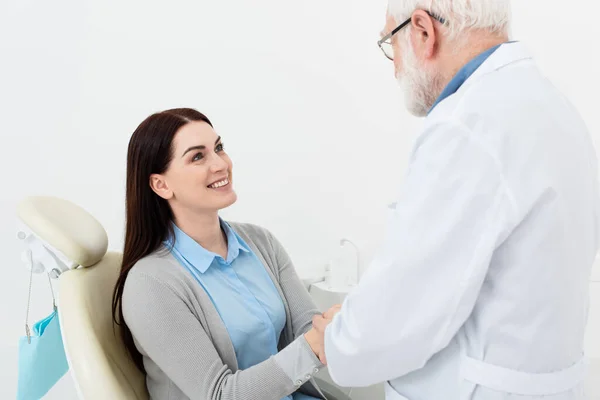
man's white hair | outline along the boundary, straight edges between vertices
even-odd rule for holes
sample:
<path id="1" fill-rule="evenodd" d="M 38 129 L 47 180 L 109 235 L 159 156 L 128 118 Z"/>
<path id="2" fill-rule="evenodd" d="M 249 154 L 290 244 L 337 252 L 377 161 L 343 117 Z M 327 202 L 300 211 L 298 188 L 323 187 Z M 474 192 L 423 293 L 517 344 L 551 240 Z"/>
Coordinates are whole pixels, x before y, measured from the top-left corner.
<path id="1" fill-rule="evenodd" d="M 471 30 L 482 30 L 497 34 L 509 34 L 511 13 L 510 0 L 389 0 L 388 13 L 399 23 L 411 16 L 414 11 L 419 9 L 428 11 L 435 16 L 443 18 L 448 31 L 448 37 L 453 40 L 462 33 Z"/>

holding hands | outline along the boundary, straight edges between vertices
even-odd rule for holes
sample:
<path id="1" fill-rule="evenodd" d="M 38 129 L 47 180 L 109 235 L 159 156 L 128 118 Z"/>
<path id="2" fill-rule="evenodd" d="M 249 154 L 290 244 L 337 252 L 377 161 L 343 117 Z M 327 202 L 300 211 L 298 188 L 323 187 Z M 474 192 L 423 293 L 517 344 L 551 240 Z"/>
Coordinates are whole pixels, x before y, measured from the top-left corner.
<path id="1" fill-rule="evenodd" d="M 307 341 L 313 351 L 322 363 L 326 365 L 327 363 L 324 346 L 324 336 L 326 328 L 332 321 L 334 317 L 341 309 L 341 305 L 335 305 L 323 314 L 318 314 L 313 317 L 313 327 L 304 335 Z"/>

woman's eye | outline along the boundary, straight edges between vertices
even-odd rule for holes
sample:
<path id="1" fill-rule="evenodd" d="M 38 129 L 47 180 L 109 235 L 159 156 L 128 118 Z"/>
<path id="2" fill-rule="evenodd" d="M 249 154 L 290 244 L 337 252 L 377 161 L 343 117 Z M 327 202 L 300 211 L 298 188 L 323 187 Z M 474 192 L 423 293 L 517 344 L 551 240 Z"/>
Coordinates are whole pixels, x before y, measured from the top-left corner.
<path id="1" fill-rule="evenodd" d="M 224 145 L 221 143 L 217 145 L 215 150 L 216 152 L 220 152 L 224 151 Z"/>
<path id="2" fill-rule="evenodd" d="M 203 158 L 203 157 L 202 153 L 197 153 L 192 159 L 193 162 L 198 161 Z"/>

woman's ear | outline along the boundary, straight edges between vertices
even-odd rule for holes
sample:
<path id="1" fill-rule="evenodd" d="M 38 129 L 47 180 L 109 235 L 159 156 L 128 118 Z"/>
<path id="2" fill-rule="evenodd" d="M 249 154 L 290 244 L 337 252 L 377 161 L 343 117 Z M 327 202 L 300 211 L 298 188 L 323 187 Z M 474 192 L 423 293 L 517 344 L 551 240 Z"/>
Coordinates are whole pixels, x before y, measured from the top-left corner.
<path id="1" fill-rule="evenodd" d="M 164 176 L 159 174 L 152 174 L 150 177 L 150 181 L 149 183 L 151 188 L 157 195 L 166 200 L 173 198 L 173 193 L 170 189 L 166 180 Z"/>

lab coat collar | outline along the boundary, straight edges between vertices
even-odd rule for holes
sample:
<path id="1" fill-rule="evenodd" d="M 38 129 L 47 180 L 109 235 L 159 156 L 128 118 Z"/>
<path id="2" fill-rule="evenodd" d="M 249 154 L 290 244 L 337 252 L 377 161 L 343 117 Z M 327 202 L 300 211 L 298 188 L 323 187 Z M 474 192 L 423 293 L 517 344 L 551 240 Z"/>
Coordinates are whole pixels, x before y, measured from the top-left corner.
<path id="1" fill-rule="evenodd" d="M 460 88 L 475 71 L 502 45 L 497 45 L 483 52 L 475 57 L 460 69 L 446 86 L 437 99 L 429 111 L 430 114 L 436 106 L 445 99 L 458 91 Z"/>
<path id="2" fill-rule="evenodd" d="M 511 64 L 532 58 L 531 54 L 525 45 L 519 42 L 511 41 L 495 47 L 483 53 L 474 59 L 462 68 L 444 90 L 431 109 L 428 114 L 431 114 L 438 104 L 447 98 L 468 86 L 482 76 L 502 68 Z"/>
<path id="3" fill-rule="evenodd" d="M 490 55 L 486 61 L 466 80 L 465 84 L 469 84 L 484 75 L 521 61 L 532 59 L 532 56 L 529 50 L 523 43 L 514 41 L 502 44 L 494 53 Z"/>

